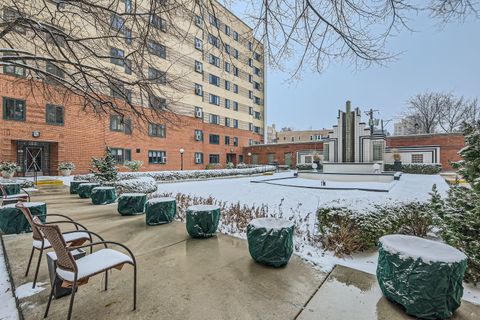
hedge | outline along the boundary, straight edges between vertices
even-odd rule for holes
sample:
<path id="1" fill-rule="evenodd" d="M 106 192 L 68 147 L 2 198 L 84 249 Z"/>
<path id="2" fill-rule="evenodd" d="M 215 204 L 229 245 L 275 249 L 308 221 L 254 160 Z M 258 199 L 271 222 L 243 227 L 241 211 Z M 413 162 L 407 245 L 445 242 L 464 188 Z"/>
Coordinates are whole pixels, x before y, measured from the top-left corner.
<path id="1" fill-rule="evenodd" d="M 401 166 L 401 170 L 403 173 L 418 174 L 437 174 L 441 172 L 442 168 L 443 167 L 439 164 L 402 164 Z M 385 164 L 384 166 L 384 170 L 387 171 L 394 171 L 394 164 Z"/>

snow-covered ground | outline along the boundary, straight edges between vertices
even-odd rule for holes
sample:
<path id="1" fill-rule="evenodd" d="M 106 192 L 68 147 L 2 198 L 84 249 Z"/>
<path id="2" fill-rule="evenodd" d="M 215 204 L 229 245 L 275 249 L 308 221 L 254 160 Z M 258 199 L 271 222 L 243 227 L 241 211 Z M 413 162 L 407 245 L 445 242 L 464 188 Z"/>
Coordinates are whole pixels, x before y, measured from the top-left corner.
<path id="1" fill-rule="evenodd" d="M 6 265 L 3 254 L 3 248 L 0 248 L 0 319 L 5 320 L 18 320 L 18 312 L 16 307 L 16 303 L 14 298 L 10 281 L 6 268 Z"/>

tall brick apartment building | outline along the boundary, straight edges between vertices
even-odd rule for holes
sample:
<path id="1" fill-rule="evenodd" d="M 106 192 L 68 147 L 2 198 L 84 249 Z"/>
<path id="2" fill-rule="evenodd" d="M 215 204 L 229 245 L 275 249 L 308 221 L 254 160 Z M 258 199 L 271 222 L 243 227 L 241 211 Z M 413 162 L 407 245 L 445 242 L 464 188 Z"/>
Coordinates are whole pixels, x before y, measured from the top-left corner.
<path id="1" fill-rule="evenodd" d="M 102 156 L 108 146 L 120 165 L 126 160 L 140 160 L 144 162 L 143 170 L 179 170 L 181 165 L 180 149 L 184 149 L 183 159 L 184 169 L 202 169 L 209 164 L 239 163 L 244 161 L 243 147 L 263 142 L 265 123 L 264 70 L 263 45 L 254 38 L 252 29 L 224 7 L 215 2 L 197 2 L 215 6 L 215 16 L 206 14 L 202 16 L 195 10 L 189 15 L 178 17 L 178 27 L 188 26 L 188 36 L 182 41 L 170 41 L 168 24 L 155 14 L 150 18 L 166 39 L 164 44 L 152 42 L 148 54 L 156 57 L 158 63 L 147 72 L 172 77 L 181 73 L 181 98 L 171 103 L 169 108 L 157 122 L 146 123 L 135 117 L 107 112 L 93 112 L 89 109 L 85 110 L 85 101 L 81 95 L 76 95 L 43 79 L 37 79 L 19 65 L 4 64 L 0 78 L 0 94 L 2 101 L 2 116 L 0 120 L 0 160 L 16 161 L 21 167 L 21 175 L 31 175 L 36 167 L 44 175 L 55 175 L 59 162 L 70 161 L 77 165 L 76 173 L 88 172 L 91 156 Z M 108 60 L 102 67 L 111 72 L 117 72 L 129 79 L 136 77 L 128 63 L 129 41 L 105 45 L 105 54 L 119 57 Z M 112 29 L 121 24 L 121 31 L 131 36 L 135 29 L 125 32 L 123 13 L 131 10 L 132 0 L 118 0 L 117 13 L 111 13 Z M 18 1 L 15 8 L 9 5 L 13 0 L 7 0 L 0 5 L 2 21 L 7 23 L 19 17 L 18 6 L 30 2 Z M 39 68 L 57 77 L 63 77 L 65 72 L 56 65 L 41 62 Z M 64 10 L 69 3 L 59 5 L 59 1 L 45 1 L 35 0 L 48 6 L 49 11 Z M 148 112 L 149 105 L 143 103 L 135 92 L 129 92 L 129 99 Z M 29 28 L 16 30 L 12 37 L 29 37 Z M 135 1 L 139 6 L 148 5 L 151 0 Z M 173 67 L 171 71 L 164 71 L 168 62 Z M 110 95 L 115 104 L 117 98 L 113 90 Z M 166 102 L 162 97 L 154 97 L 160 101 Z M 20 46 L 21 41 L 13 42 Z"/>

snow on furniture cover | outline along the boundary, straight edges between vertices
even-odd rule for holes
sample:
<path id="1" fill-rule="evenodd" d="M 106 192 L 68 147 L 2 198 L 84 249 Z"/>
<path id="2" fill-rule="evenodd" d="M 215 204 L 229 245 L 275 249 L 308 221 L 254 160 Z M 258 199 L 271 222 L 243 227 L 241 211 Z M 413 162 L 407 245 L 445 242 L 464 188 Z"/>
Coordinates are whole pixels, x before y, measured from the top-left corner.
<path id="1" fill-rule="evenodd" d="M 77 190 L 80 184 L 84 183 L 88 183 L 88 181 L 84 180 L 78 180 L 74 181 L 71 181 L 70 184 L 70 194 L 77 194 L 78 191 Z"/>
<path id="2" fill-rule="evenodd" d="M 134 215 L 143 214 L 147 196 L 143 193 L 123 193 L 118 199 L 118 206 L 117 210 L 119 214 L 124 215 Z"/>
<path id="3" fill-rule="evenodd" d="M 6 183 L 1 183 L 7 195 L 15 195 L 19 194 L 21 189 L 21 185 L 20 183 L 8 182 Z"/>
<path id="4" fill-rule="evenodd" d="M 92 190 L 96 187 L 100 187 L 100 184 L 98 183 L 82 183 L 78 186 L 77 191 L 77 192 L 80 198 L 90 198 Z"/>
<path id="5" fill-rule="evenodd" d="M 279 267 L 287 264 L 293 253 L 293 240 L 294 226 L 293 222 L 284 219 L 266 218 L 258 218 L 251 221 L 247 227 L 247 235 L 249 250 L 250 254 L 255 261 L 259 263 L 275 267 Z"/>
<path id="6" fill-rule="evenodd" d="M 213 236 L 215 234 L 219 224 L 220 216 L 221 212 L 219 206 L 209 205 L 195 205 L 197 206 L 192 206 L 187 209 L 186 218 L 186 228 L 191 237 L 196 238 L 205 238 Z"/>
<path id="7" fill-rule="evenodd" d="M 377 278 L 383 294 L 389 299 L 398 303 L 404 307 L 407 314 L 424 319 L 438 319 L 450 318 L 455 310 L 460 306 L 463 289 L 462 282 L 466 268 L 467 258 L 463 253 L 452 247 L 442 243 L 416 237 L 403 235 L 389 235 L 380 238 L 378 267 L 377 268 Z"/>
<path id="8" fill-rule="evenodd" d="M 147 201 L 145 205 L 146 220 L 146 224 L 151 226 L 155 225 L 164 224 L 172 222 L 176 215 L 177 207 L 175 198 L 162 197 L 160 198 L 154 198 Z"/>
<path id="9" fill-rule="evenodd" d="M 96 187 L 92 189 L 91 195 L 92 203 L 95 205 L 100 205 L 114 203 L 117 197 L 116 195 L 116 191 L 115 187 Z"/>
<path id="10" fill-rule="evenodd" d="M 21 210 L 16 208 L 14 203 L 0 207 L 0 233 L 7 234 L 16 234 L 24 232 L 31 232 L 31 228 L 29 224 Z M 47 212 L 47 208 L 45 202 L 24 202 L 23 205 L 27 208 L 29 208 L 33 216 L 39 216 L 39 219 L 43 222 L 45 222 Z"/>

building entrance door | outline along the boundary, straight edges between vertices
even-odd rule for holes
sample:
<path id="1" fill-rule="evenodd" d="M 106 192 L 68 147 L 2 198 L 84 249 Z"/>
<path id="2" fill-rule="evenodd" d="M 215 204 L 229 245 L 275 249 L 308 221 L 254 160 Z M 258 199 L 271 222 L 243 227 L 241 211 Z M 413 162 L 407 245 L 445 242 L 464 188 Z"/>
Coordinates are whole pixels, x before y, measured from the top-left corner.
<path id="1" fill-rule="evenodd" d="M 226 162 L 229 163 L 233 163 L 236 167 L 237 161 L 237 159 L 236 154 L 228 153 L 226 156 Z"/>
<path id="2" fill-rule="evenodd" d="M 43 175 L 42 167 L 43 161 L 43 147 L 24 146 L 24 153 L 25 156 L 24 161 L 24 168 L 25 176 L 33 176 L 35 171 L 39 175 Z"/>

